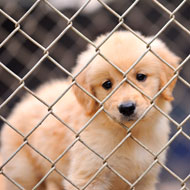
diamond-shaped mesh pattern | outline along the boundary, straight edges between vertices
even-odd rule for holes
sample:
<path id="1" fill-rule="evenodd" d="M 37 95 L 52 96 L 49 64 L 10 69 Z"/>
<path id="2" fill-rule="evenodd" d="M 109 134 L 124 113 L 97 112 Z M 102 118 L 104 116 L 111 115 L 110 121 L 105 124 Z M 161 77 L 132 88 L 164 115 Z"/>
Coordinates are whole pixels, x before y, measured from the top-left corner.
<path id="1" fill-rule="evenodd" d="M 62 179 L 73 185 L 77 189 L 86 189 L 103 170 L 107 169 L 112 173 L 120 178 L 123 182 L 128 184 L 130 189 L 134 189 L 140 180 L 157 164 L 162 167 L 160 189 L 181 189 L 186 190 L 190 189 L 189 183 L 190 179 L 190 169 L 189 164 L 190 152 L 189 148 L 190 132 L 189 126 L 190 116 L 190 105 L 189 101 L 190 85 L 190 67 L 189 62 L 190 54 L 190 30 L 189 21 L 190 1 L 185 0 L 181 1 L 172 1 L 170 4 L 165 1 L 140 1 L 138 0 L 125 2 L 121 0 L 110 2 L 106 2 L 102 0 L 97 0 L 99 8 L 91 12 L 86 11 L 93 0 L 84 1 L 82 7 L 75 9 L 64 9 L 60 10 L 55 7 L 53 1 L 42 0 L 23 2 L 25 1 L 2 1 L 1 5 L 0 14 L 1 33 L 0 40 L 0 96 L 0 118 L 2 123 L 6 123 L 24 142 L 15 150 L 6 162 L 2 162 L 0 166 L 1 175 L 20 189 L 24 189 L 21 185 L 4 172 L 4 168 L 26 146 L 30 148 L 50 165 L 50 169 L 32 189 L 38 189 L 49 176 L 54 172 Z M 81 137 L 82 133 L 97 116 L 102 111 L 106 113 L 111 119 L 115 120 L 104 107 L 104 103 L 119 89 L 124 82 L 128 83 L 138 91 L 139 91 L 150 100 L 151 104 L 133 125 L 129 128 L 120 123 L 127 131 L 127 135 L 123 139 L 111 152 L 104 157 L 90 147 Z M 151 52 L 173 70 L 173 76 L 163 88 L 152 98 L 150 97 L 131 81 L 127 78 L 127 74 L 131 71 L 148 52 Z M 118 70 L 124 77 L 117 86 L 105 99 L 101 101 L 91 94 L 77 82 L 76 78 L 83 72 L 97 55 L 102 57 L 109 64 Z M 100 48 L 116 31 L 121 29 L 128 30 L 146 45 L 147 49 L 131 67 L 125 73 L 120 69 L 101 53 Z M 97 102 L 100 106 L 97 112 L 77 132 L 70 126 L 54 111 L 54 107 L 74 85 L 75 85 Z M 77 143 L 81 143 L 85 148 L 89 150 L 90 154 L 94 154 L 102 161 L 102 165 L 84 186 L 80 188 L 61 171 L 56 167 L 59 162 Z M 133 183 L 129 181 L 110 165 L 108 160 L 128 138 L 132 140 L 153 156 L 154 160 L 148 167 Z M 152 151 L 136 138 L 132 135 L 131 131 L 152 108 L 155 108 L 171 122 L 172 133 L 169 140 L 161 150 L 156 153 Z M 54 161 L 43 152 L 37 149 L 30 142 L 30 137 L 37 132 L 43 122 L 51 116 L 73 135 L 73 141 Z M 27 93 L 46 107 L 46 113 L 26 135 L 15 128 L 6 118 L 12 108 L 25 92 Z M 43 82 L 51 78 L 68 76 L 72 81 L 69 85 L 50 105 L 35 93 L 34 88 Z M 174 68 L 155 52 L 150 47 L 158 37 L 163 39 L 171 48 L 171 49 L 183 58 L 178 68 Z M 178 83 L 175 92 L 174 90 L 175 99 L 173 111 L 170 116 L 156 105 L 155 100 L 167 87 L 167 86 L 178 77 Z M 94 54 L 82 70 L 73 76 L 71 69 L 74 65 L 77 54 L 83 50 L 87 45 L 94 47 Z M 168 158 L 169 162 L 165 164 L 159 160 L 159 155 L 166 150 L 170 146 Z M 100 44 L 96 45 L 93 41 L 98 34 L 109 32 L 105 38 Z M 148 35 L 152 35 L 151 41 L 146 42 L 134 31 L 139 30 Z"/>

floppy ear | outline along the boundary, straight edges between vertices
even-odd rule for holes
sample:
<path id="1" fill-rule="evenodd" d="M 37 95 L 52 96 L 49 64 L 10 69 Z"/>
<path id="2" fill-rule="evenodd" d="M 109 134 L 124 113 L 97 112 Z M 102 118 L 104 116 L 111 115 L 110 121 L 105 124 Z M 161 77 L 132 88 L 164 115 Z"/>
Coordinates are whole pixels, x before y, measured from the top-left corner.
<path id="1" fill-rule="evenodd" d="M 76 97 L 79 103 L 82 105 L 85 110 L 86 115 L 92 115 L 97 109 L 97 102 L 85 92 L 82 90 L 75 84 L 73 87 L 73 90 Z M 79 74 L 79 75 L 76 79 L 77 84 L 78 84 L 84 88 L 87 91 L 91 94 L 95 96 L 92 86 L 91 87 L 87 79 L 87 72 L 86 70 Z"/>
<path id="2" fill-rule="evenodd" d="M 170 65 L 174 68 L 177 68 L 178 64 L 179 63 L 181 59 L 169 50 L 166 46 L 162 41 L 158 40 L 156 46 L 158 47 L 153 47 L 153 51 L 154 51 L 164 60 Z M 160 60 L 161 64 L 160 81 L 160 89 L 163 88 L 166 83 L 172 78 L 174 74 L 174 70 L 171 68 L 166 64 Z M 177 79 L 178 78 L 175 78 L 162 93 L 162 95 L 166 100 L 171 101 L 173 100 L 173 96 L 172 93 L 173 89 L 175 86 Z"/>
<path id="3" fill-rule="evenodd" d="M 75 80 L 77 84 L 76 84 L 72 87 L 77 100 L 85 110 L 86 115 L 92 115 L 97 110 L 98 104 L 95 100 L 82 90 L 76 85 L 78 84 L 86 90 L 86 91 L 95 96 L 95 94 L 92 85 L 90 84 L 89 73 L 90 68 L 89 67 L 90 65 L 78 75 Z M 89 44 L 87 48 L 87 49 L 79 55 L 77 59 L 77 63 L 72 72 L 74 76 L 85 67 L 85 66 L 91 59 L 94 52 L 94 50 Z"/>

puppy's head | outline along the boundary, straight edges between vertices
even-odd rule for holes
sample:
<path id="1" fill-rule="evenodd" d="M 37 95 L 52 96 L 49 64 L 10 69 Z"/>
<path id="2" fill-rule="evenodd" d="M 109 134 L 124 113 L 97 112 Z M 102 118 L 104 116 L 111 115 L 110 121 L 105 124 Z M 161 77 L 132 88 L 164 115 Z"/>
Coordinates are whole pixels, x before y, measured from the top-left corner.
<path id="1" fill-rule="evenodd" d="M 97 55 L 90 63 L 76 78 L 76 82 L 99 100 L 103 102 L 107 96 L 111 96 L 104 102 L 104 109 L 112 115 L 113 117 L 122 122 L 126 122 L 133 121 L 139 118 L 150 105 L 151 101 L 148 97 L 153 98 L 174 75 L 174 71 L 149 51 L 134 67 L 132 65 L 143 55 L 146 50 L 146 45 L 132 34 L 125 31 L 121 31 L 113 34 L 100 48 L 100 52 L 104 57 Z M 155 40 L 151 46 L 153 51 L 174 68 L 176 68 L 179 61 L 179 58 L 168 49 L 163 42 L 159 40 Z M 84 108 L 86 114 L 90 115 L 96 112 L 99 106 L 99 104 L 76 85 L 74 87 L 74 92 L 78 101 Z M 77 65 L 74 70 L 74 74 L 80 71 L 93 56 L 96 52 L 93 47 L 88 47 L 88 49 L 79 56 Z M 161 94 L 157 99 L 157 102 L 161 101 L 164 102 L 173 100 L 172 91 L 176 82 L 176 78 L 170 84 Z M 100 36 L 95 42 L 95 44 L 100 44 L 106 36 Z M 125 76 L 122 74 L 131 69 L 127 74 L 127 80 L 123 81 Z M 111 65 L 107 60 L 114 64 L 118 69 Z M 147 39 L 139 34 L 145 41 Z M 114 89 L 114 94 L 111 93 Z M 143 93 L 138 90 L 139 88 Z"/>

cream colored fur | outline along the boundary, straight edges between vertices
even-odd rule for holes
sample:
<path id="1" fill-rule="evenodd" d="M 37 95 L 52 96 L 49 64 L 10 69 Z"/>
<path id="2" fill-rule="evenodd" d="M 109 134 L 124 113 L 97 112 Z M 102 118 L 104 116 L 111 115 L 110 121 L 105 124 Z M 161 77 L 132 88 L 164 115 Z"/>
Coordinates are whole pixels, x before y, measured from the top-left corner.
<path id="1" fill-rule="evenodd" d="M 42 122 L 41 121 L 48 113 L 48 108 L 31 95 L 26 95 L 20 103 L 18 103 L 8 119 L 9 123 L 22 133 L 26 137 L 35 126 L 39 125 L 28 138 L 24 138 L 9 127 L 10 126 L 4 125 L 2 133 L 2 145 L 1 154 L 4 163 L 23 143 L 27 143 L 4 168 L 4 172 L 27 190 L 31 190 L 47 173 L 53 165 L 37 153 L 34 148 L 54 162 L 77 137 L 91 148 L 87 148 L 80 141 L 76 142 L 73 146 L 55 165 L 58 170 L 76 185 L 81 188 L 87 184 L 88 182 L 103 164 L 107 163 L 108 167 L 105 167 L 89 185 L 85 190 L 126 190 L 130 189 L 128 185 L 109 169 L 109 166 L 131 183 L 135 182 L 151 164 L 155 158 L 130 137 L 106 160 L 103 160 L 90 150 L 92 149 L 104 159 L 122 140 L 129 133 L 116 120 L 129 127 L 136 121 L 128 121 L 122 118 L 118 110 L 118 105 L 129 100 L 136 102 L 136 118 L 138 119 L 151 104 L 150 100 L 126 82 L 103 104 L 104 108 L 114 119 L 111 118 L 102 110 L 89 125 L 80 135 L 76 135 L 101 106 L 87 95 L 75 85 L 50 109 L 48 117 Z M 173 75 L 173 71 L 150 52 L 127 74 L 128 79 L 140 88 L 147 95 L 152 98 L 167 82 Z M 120 31 L 114 33 L 100 48 L 100 52 L 110 61 L 118 67 L 124 72 L 146 51 L 146 45 L 141 41 L 130 33 L 125 31 Z M 79 84 L 101 101 L 112 91 L 106 90 L 101 85 L 107 80 L 111 80 L 113 84 L 112 89 L 116 87 L 123 78 L 122 74 L 107 62 L 101 56 L 97 56 L 92 62 L 76 79 L 77 83 Z M 169 129 L 169 123 L 167 119 L 155 109 L 153 108 L 146 115 L 131 131 L 132 136 L 137 139 L 142 143 L 154 154 L 158 153 L 168 141 Z M 55 80 L 45 84 L 35 91 L 35 94 L 50 105 L 57 99 L 71 83 L 71 80 Z M 74 190 L 75 188 L 60 175 L 57 172 L 53 171 L 37 190 Z M 152 168 L 136 185 L 136 190 L 155 190 L 155 184 L 157 181 L 160 168 L 156 163 Z M 161 40 L 156 40 L 151 46 L 156 53 L 175 68 L 180 59 L 170 51 Z M 174 81 L 157 98 L 155 102 L 165 113 L 169 113 L 171 109 L 172 91 L 176 81 Z M 79 57 L 77 65 L 73 71 L 75 75 L 91 58 L 96 52 L 94 48 L 89 46 Z M 143 83 L 136 80 L 136 73 L 142 73 L 147 75 L 147 79 Z M 166 157 L 166 150 L 158 155 L 158 160 L 164 164 Z M 72 133 L 63 123 L 54 117 L 52 113 L 54 113 L 77 133 Z M 7 181 L 5 190 L 17 190 L 15 186 Z M 100 44 L 106 35 L 102 35 L 95 42 L 96 45 Z M 138 34 L 145 40 L 151 39 Z"/>

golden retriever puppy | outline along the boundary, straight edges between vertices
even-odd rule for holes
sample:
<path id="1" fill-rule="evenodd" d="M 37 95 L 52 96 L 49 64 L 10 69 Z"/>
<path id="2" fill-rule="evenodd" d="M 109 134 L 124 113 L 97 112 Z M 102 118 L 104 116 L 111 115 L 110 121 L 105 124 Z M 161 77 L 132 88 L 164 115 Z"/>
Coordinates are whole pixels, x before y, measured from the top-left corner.
<path id="1" fill-rule="evenodd" d="M 161 61 L 153 53 L 149 52 L 133 67 L 132 66 L 147 49 L 145 44 L 128 31 L 117 31 L 100 47 L 98 56 L 94 56 L 98 51 L 90 45 L 79 57 L 77 65 L 73 71 L 74 80 L 72 88 L 68 88 L 72 80 L 55 80 L 43 85 L 35 92 L 36 96 L 45 102 L 49 107 L 31 95 L 26 95 L 21 102 L 17 105 L 8 119 L 9 124 L 16 129 L 19 133 L 6 124 L 2 132 L 2 146 L 1 153 L 4 163 L 11 157 L 7 163 L 3 169 L 4 173 L 25 189 L 52 190 L 73 190 L 77 189 L 96 190 L 128 190 L 134 188 L 138 190 L 154 190 L 161 166 L 156 162 L 165 163 L 166 151 L 160 152 L 167 142 L 169 133 L 169 120 L 157 110 L 156 106 L 168 115 L 171 109 L 172 91 L 175 85 L 176 79 L 171 82 L 157 97 L 152 99 L 166 84 L 174 74 L 174 70 Z M 156 39 L 151 45 L 151 49 L 175 69 L 180 59 L 169 50 L 162 41 Z M 19 188 L 7 181 L 5 190 L 15 190 Z M 104 40 L 106 35 L 102 35 L 94 42 L 97 46 Z M 146 41 L 150 40 L 139 33 L 140 37 Z M 62 98 L 58 97 L 67 89 L 67 91 Z M 91 63 L 84 68 L 90 59 Z M 76 74 L 83 69 L 81 74 Z M 11 158 L 15 151 L 18 152 Z M 89 94 L 85 94 L 84 88 Z M 88 95 L 93 95 L 94 99 Z"/>

